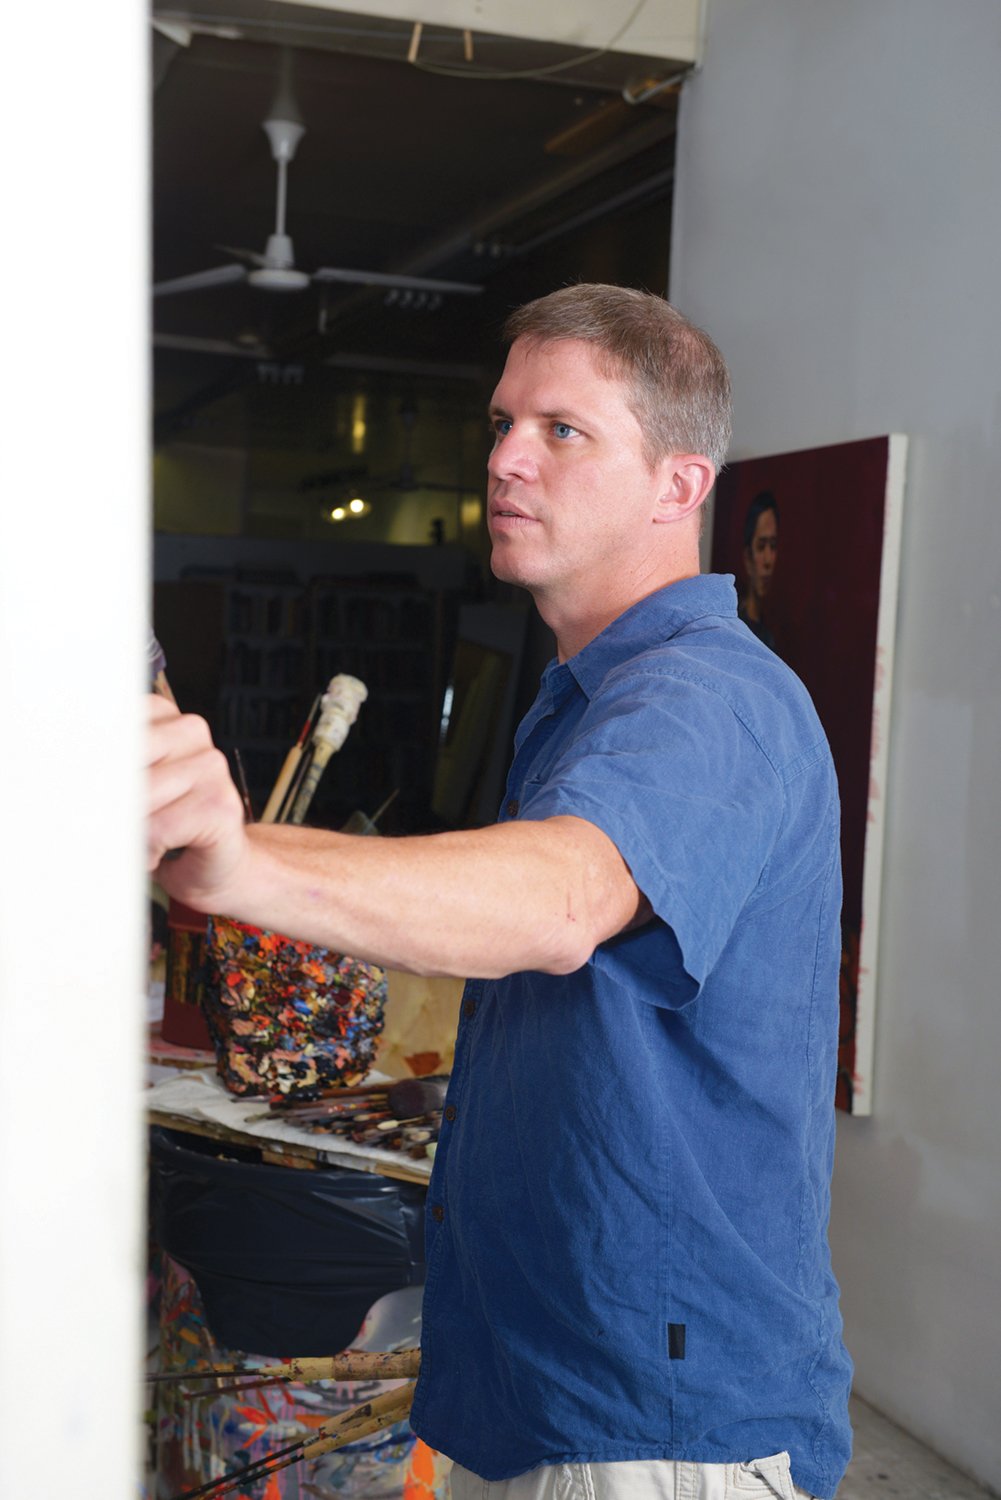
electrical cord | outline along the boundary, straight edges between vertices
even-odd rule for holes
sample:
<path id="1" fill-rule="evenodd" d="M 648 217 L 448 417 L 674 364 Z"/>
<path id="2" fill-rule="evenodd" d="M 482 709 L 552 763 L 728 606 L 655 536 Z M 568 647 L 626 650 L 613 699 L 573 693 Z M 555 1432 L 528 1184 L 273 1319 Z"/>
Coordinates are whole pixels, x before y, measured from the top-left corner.
<path id="1" fill-rule="evenodd" d="M 444 76 L 500 81 L 541 78 L 571 69 L 596 60 L 606 55 L 629 29 L 646 6 L 648 0 L 638 0 L 632 10 L 614 34 L 604 46 L 578 55 L 571 59 L 533 69 L 510 71 L 470 68 L 455 64 L 426 62 L 418 58 L 411 59 L 411 65 L 419 70 Z"/>
<path id="2" fill-rule="evenodd" d="M 498 81 L 543 78 L 581 66 L 606 56 L 629 29 L 647 5 L 648 0 L 637 0 L 630 13 L 605 45 L 554 64 L 523 70 L 493 70 L 446 63 L 424 61 L 417 57 L 409 60 L 411 66 L 428 73 L 454 77 Z M 239 36 L 239 28 L 258 24 L 248 17 L 163 10 L 156 13 L 152 18 L 154 25 L 159 21 L 197 29 L 201 27 L 218 33 L 234 29 Z M 334 25 L 278 20 L 272 20 L 268 23 L 274 30 L 290 32 L 310 32 L 321 35 L 385 36 L 385 33 L 369 32 L 359 28 L 347 28 Z"/>

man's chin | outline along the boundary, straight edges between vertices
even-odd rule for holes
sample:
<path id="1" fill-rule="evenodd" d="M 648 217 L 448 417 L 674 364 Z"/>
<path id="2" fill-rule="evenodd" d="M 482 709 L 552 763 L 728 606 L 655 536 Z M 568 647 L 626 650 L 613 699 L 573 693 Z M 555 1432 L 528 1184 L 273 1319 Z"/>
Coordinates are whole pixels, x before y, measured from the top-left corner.
<path id="1" fill-rule="evenodd" d="M 491 571 L 498 580 L 522 586 L 527 586 L 512 558 L 508 555 L 506 549 L 495 544 L 491 552 L 490 563 Z"/>

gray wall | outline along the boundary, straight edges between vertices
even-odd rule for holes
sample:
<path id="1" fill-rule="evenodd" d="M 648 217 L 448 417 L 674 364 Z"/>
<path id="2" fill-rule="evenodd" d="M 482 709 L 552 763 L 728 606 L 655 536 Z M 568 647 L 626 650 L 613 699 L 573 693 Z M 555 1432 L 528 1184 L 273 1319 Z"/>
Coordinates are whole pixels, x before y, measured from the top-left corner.
<path id="1" fill-rule="evenodd" d="M 948 1457 L 996 1487 L 1001 1459 L 1001 901 L 1001 796 L 1001 493 L 1001 7 L 996 0 L 709 0 L 704 71 L 686 87 L 679 139 L 671 298 L 718 339 L 734 371 L 736 415 L 734 459 L 898 431 L 910 435 L 889 777 L 873 1117 L 840 1121 L 832 1241 L 859 1392 Z"/>

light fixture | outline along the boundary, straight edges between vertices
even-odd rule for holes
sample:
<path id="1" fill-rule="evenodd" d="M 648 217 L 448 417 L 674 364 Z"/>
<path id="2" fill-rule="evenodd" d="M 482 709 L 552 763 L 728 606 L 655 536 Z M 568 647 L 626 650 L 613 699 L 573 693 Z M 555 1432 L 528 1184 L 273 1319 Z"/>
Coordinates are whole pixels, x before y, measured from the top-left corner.
<path id="1" fill-rule="evenodd" d="M 324 520 L 337 523 L 347 520 L 356 519 L 370 513 L 372 508 L 371 503 L 358 495 L 331 505 L 329 499 L 323 509 Z"/>

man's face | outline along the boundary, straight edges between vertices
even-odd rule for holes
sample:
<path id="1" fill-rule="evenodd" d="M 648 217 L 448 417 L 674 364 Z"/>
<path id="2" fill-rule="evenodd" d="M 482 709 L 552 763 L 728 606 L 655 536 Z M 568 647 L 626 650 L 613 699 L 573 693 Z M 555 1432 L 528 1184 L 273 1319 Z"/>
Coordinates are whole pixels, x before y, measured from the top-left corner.
<path id="1" fill-rule="evenodd" d="M 776 512 L 770 508 L 763 511 L 758 517 L 750 546 L 745 549 L 745 561 L 750 589 L 760 600 L 768 594 L 776 563 L 778 533 Z"/>
<path id="2" fill-rule="evenodd" d="M 650 564 L 655 503 L 662 484 L 661 465 L 651 470 L 643 457 L 643 432 L 630 407 L 627 383 L 600 371 L 588 343 L 572 339 L 539 344 L 519 338 L 512 347 L 490 407 L 495 438 L 488 464 L 488 527 L 493 545 L 491 567 L 497 577 L 530 589 L 539 598 L 571 601 L 577 588 L 597 597 L 606 585 L 617 596 L 624 582 L 641 577 Z"/>

